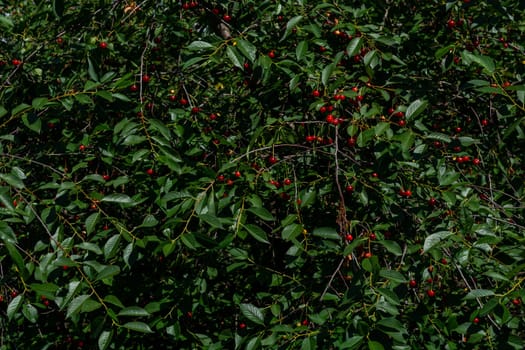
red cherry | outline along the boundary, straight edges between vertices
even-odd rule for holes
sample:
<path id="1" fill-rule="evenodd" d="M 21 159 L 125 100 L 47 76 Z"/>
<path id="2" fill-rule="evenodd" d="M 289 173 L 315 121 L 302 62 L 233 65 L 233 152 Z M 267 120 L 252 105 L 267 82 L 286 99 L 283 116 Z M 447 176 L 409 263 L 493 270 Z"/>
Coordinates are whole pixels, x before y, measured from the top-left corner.
<path id="1" fill-rule="evenodd" d="M 232 186 L 234 183 L 235 182 L 231 179 L 228 179 L 226 182 L 226 183 L 228 186 Z"/>
<path id="2" fill-rule="evenodd" d="M 517 298 L 516 298 L 512 300 L 512 302 L 515 306 L 519 306 L 521 304 L 521 300 Z"/>
<path id="3" fill-rule="evenodd" d="M 319 90 L 315 90 L 312 92 L 312 96 L 317 98 L 318 97 L 320 96 L 320 92 Z"/>
<path id="4" fill-rule="evenodd" d="M 449 19 L 451 20 L 448 20 L 447 24 L 448 28 L 452 29 L 453 28 L 455 27 L 456 23 L 453 19 Z"/>
<path id="5" fill-rule="evenodd" d="M 176 96 L 174 95 L 169 95 L 169 97 L 168 97 L 171 102 L 175 102 L 176 100 Z"/>
<path id="6" fill-rule="evenodd" d="M 43 303 L 46 307 L 49 307 L 50 303 L 49 300 L 44 300 Z"/>
<path id="7" fill-rule="evenodd" d="M 348 185 L 347 187 L 346 185 L 346 192 L 349 193 L 350 193 L 354 192 L 354 187 L 352 185 Z"/>
<path id="8" fill-rule="evenodd" d="M 474 325 L 475 324 L 478 324 L 480 321 L 481 320 L 477 317 L 476 316 L 473 320 Z"/>
<path id="9" fill-rule="evenodd" d="M 431 289 L 427 291 L 427 295 L 432 298 L 435 296 L 435 291 Z"/>
<path id="10" fill-rule="evenodd" d="M 477 166 L 478 164 L 479 166 L 481 162 L 480 159 L 476 158 L 475 157 L 472 161 L 473 164 Z"/>
<path id="11" fill-rule="evenodd" d="M 354 239 L 352 235 L 350 234 L 346 234 L 345 237 L 346 241 L 352 241 Z"/>
<path id="12" fill-rule="evenodd" d="M 406 126 L 406 121 L 404 120 L 400 120 L 398 123 L 398 125 L 402 127 Z"/>
<path id="13" fill-rule="evenodd" d="M 239 325 L 239 329 L 245 329 L 246 328 L 246 324 L 244 323 L 240 323 Z"/>
<path id="14" fill-rule="evenodd" d="M 151 79 L 152 78 L 148 75 L 146 74 L 142 76 L 142 82 L 145 83 L 149 83 Z"/>
<path id="15" fill-rule="evenodd" d="M 223 182 L 225 179 L 224 175 L 219 175 L 217 178 L 217 179 L 219 182 Z"/>
<path id="16" fill-rule="evenodd" d="M 489 122 L 487 119 L 483 119 L 481 122 L 482 126 L 486 126 L 484 127 L 488 126 Z"/>
<path id="17" fill-rule="evenodd" d="M 63 38 L 61 37 L 60 37 L 56 39 L 56 42 L 58 45 L 62 45 L 64 42 Z"/>
<path id="18" fill-rule="evenodd" d="M 356 98 L 358 99 L 356 100 L 360 102 L 363 101 L 364 97 L 363 95 L 358 95 Z"/>
<path id="19" fill-rule="evenodd" d="M 104 173 L 103 178 L 105 181 L 109 181 L 111 177 L 109 175 L 105 174 Z"/>
<path id="20" fill-rule="evenodd" d="M 188 104 L 188 100 L 184 98 L 182 98 L 179 100 L 180 104 L 185 105 L 187 105 Z"/>
<path id="21" fill-rule="evenodd" d="M 211 120 L 215 120 L 217 119 L 217 115 L 213 113 L 212 112 L 209 116 L 210 121 Z"/>
<path id="22" fill-rule="evenodd" d="M 284 185 L 287 186 L 291 185 L 292 181 L 290 179 L 286 178 L 283 182 Z"/>
<path id="23" fill-rule="evenodd" d="M 406 190 L 405 192 L 405 196 L 408 197 L 410 197 L 412 194 L 411 190 Z"/>
<path id="24" fill-rule="evenodd" d="M 223 20 L 226 22 L 230 22 L 232 18 L 231 17 L 230 15 L 226 14 L 224 15 L 223 16 Z"/>
<path id="25" fill-rule="evenodd" d="M 193 114 L 196 114 L 200 112 L 200 108 L 198 107 L 193 107 L 191 111 Z"/>
<path id="26" fill-rule="evenodd" d="M 234 174 L 235 177 L 240 178 L 241 176 L 241 172 L 240 171 L 236 171 Z"/>
<path id="27" fill-rule="evenodd" d="M 276 157 L 272 156 L 271 155 L 268 159 L 268 162 L 273 165 L 274 164 L 278 162 L 276 161 L 278 161 Z"/>
<path id="28" fill-rule="evenodd" d="M 330 124 L 333 124 L 334 122 L 334 116 L 331 114 L 330 114 L 326 116 L 326 122 Z"/>
<path id="29" fill-rule="evenodd" d="M 86 146 L 82 144 L 79 146 L 79 150 L 82 151 L 84 151 L 86 148 Z"/>
<path id="30" fill-rule="evenodd" d="M 412 279 L 412 280 L 409 281 L 409 285 L 411 288 L 415 288 L 417 286 L 417 282 L 416 281 Z"/>
<path id="31" fill-rule="evenodd" d="M 269 52 L 268 55 L 269 58 L 274 59 L 276 56 L 276 54 L 274 50 L 273 50 Z"/>
<path id="32" fill-rule="evenodd" d="M 432 199 L 431 197 L 428 201 L 428 204 L 433 207 L 434 206 L 437 204 L 437 200 L 436 199 L 432 197 Z"/>
<path id="33" fill-rule="evenodd" d="M 186 10 L 190 9 L 190 4 L 188 3 L 184 3 L 182 6 L 183 9 Z"/>
<path id="34" fill-rule="evenodd" d="M 154 175 L 155 172 L 154 171 L 152 168 L 150 168 L 146 170 L 146 173 L 151 176 Z"/>
<path id="35" fill-rule="evenodd" d="M 372 253 L 371 252 L 367 252 L 364 254 L 364 258 L 371 258 L 372 257 Z"/>
<path id="36" fill-rule="evenodd" d="M 448 262 L 444 257 L 443 259 L 442 257 L 441 262 L 443 265 L 447 265 L 448 263 Z"/>
<path id="37" fill-rule="evenodd" d="M 387 115 L 392 115 L 394 112 L 395 111 L 393 107 L 390 107 L 387 112 L 389 114 Z"/>
<path id="38" fill-rule="evenodd" d="M 321 106 L 319 110 L 321 113 L 325 113 L 327 111 L 327 107 L 325 106 Z"/>
<path id="39" fill-rule="evenodd" d="M 130 91 L 135 92 L 139 90 L 139 87 L 135 84 L 134 84 L 130 86 Z"/>
<path id="40" fill-rule="evenodd" d="M 107 49 L 108 45 L 106 42 L 100 42 L 99 44 L 99 48 L 103 49 Z"/>
<path id="41" fill-rule="evenodd" d="M 370 175 L 374 178 L 378 178 L 379 174 L 378 176 L 378 173 L 374 172 Z"/>
<path id="42" fill-rule="evenodd" d="M 14 290 L 10 292 L 10 294 L 12 298 L 14 298 L 18 296 L 18 292 Z"/>
<path id="43" fill-rule="evenodd" d="M 22 63 L 21 60 L 17 59 L 13 59 L 12 62 L 13 65 L 16 66 L 20 65 Z"/>
<path id="44" fill-rule="evenodd" d="M 371 233 L 370 235 L 370 239 L 372 240 L 376 240 L 377 238 L 376 234 L 375 233 Z"/>
<path id="45" fill-rule="evenodd" d="M 213 8 L 212 11 L 213 14 L 216 15 L 220 14 L 220 10 L 217 8 Z"/>
<path id="46" fill-rule="evenodd" d="M 351 137 L 347 139 L 347 142 L 348 146 L 353 147 L 355 146 L 357 141 L 355 137 Z"/>

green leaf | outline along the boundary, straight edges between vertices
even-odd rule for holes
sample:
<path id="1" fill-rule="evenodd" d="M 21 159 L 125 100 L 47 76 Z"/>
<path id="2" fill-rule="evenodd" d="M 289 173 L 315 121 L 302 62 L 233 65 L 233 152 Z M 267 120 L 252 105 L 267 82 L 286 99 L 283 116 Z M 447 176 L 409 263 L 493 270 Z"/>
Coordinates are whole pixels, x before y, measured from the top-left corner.
<path id="1" fill-rule="evenodd" d="M 76 297 L 70 302 L 67 309 L 66 318 L 69 318 L 79 313 L 81 310 L 83 303 L 87 301 L 90 297 L 90 296 L 85 294 Z"/>
<path id="2" fill-rule="evenodd" d="M 270 244 L 267 237 L 266 233 L 263 229 L 256 225 L 252 224 L 247 224 L 242 226 L 247 230 L 250 235 L 258 241 L 263 243 Z"/>
<path id="3" fill-rule="evenodd" d="M 198 41 L 194 41 L 187 46 L 187 49 L 193 51 L 203 50 L 212 49 L 214 48 L 214 45 L 204 41 L 196 40 Z"/>
<path id="4" fill-rule="evenodd" d="M 136 322 L 129 322 L 121 326 L 123 327 L 137 332 L 148 333 L 154 333 L 151 329 L 147 324 L 143 322 L 139 322 L 135 321 Z"/>
<path id="5" fill-rule="evenodd" d="M 120 311 L 119 310 L 118 316 L 122 316 L 141 317 L 145 317 L 150 316 L 150 313 L 148 312 L 144 309 L 140 307 L 136 306 L 131 306 L 125 308 Z"/>
<path id="6" fill-rule="evenodd" d="M 368 343 L 368 349 L 371 350 L 384 350 L 384 348 L 382 344 L 376 341 L 369 340 Z"/>
<path id="7" fill-rule="evenodd" d="M 308 50 L 308 41 L 304 40 L 297 45 L 296 50 L 296 59 L 299 61 L 301 61 L 305 56 Z"/>
<path id="8" fill-rule="evenodd" d="M 489 74 L 493 74 L 495 70 L 495 64 L 492 58 L 487 56 L 473 54 L 466 50 L 465 50 L 461 52 L 463 60 L 467 63 L 473 62 L 478 64 L 484 68 Z"/>
<path id="9" fill-rule="evenodd" d="M 226 53 L 231 62 L 237 67 L 241 69 L 243 69 L 243 64 L 240 56 L 235 48 L 231 46 L 227 46 L 226 49 Z"/>
<path id="10" fill-rule="evenodd" d="M 118 250 L 119 245 L 120 241 L 120 234 L 115 234 L 115 235 L 108 239 L 108 240 L 104 246 L 103 250 L 105 259 L 107 260 L 115 256 Z"/>
<path id="11" fill-rule="evenodd" d="M 97 275 L 95 280 L 101 280 L 109 278 L 114 276 L 120 273 L 120 267 L 116 265 L 111 265 L 104 267 Z"/>
<path id="12" fill-rule="evenodd" d="M 361 48 L 362 38 L 360 35 L 359 37 L 353 38 L 347 46 L 346 48 L 346 52 L 349 57 L 353 57 L 354 56 L 358 53 Z"/>
<path id="13" fill-rule="evenodd" d="M 43 108 L 48 101 L 48 99 L 44 97 L 37 97 L 32 100 L 32 106 L 35 110 L 39 110 Z"/>
<path id="14" fill-rule="evenodd" d="M 144 218 L 144 219 L 140 227 L 155 227 L 159 222 L 153 215 L 149 214 Z"/>
<path id="15" fill-rule="evenodd" d="M 379 275 L 382 277 L 395 282 L 400 283 L 406 283 L 407 279 L 399 272 L 394 270 L 389 270 L 383 269 L 379 271 Z"/>
<path id="16" fill-rule="evenodd" d="M 266 209 L 262 207 L 250 207 L 250 208 L 246 210 L 254 214 L 263 220 L 267 221 L 271 221 L 275 220 L 274 216 Z"/>
<path id="17" fill-rule="evenodd" d="M 255 323 L 260 325 L 264 325 L 264 315 L 261 310 L 252 304 L 242 303 L 244 304 L 240 304 L 240 309 L 243 315 L 249 320 Z"/>
<path id="18" fill-rule="evenodd" d="M 91 234 L 94 230 L 98 221 L 100 214 L 99 212 L 95 212 L 86 218 L 85 222 L 86 232 L 87 234 Z"/>
<path id="19" fill-rule="evenodd" d="M 326 239 L 337 240 L 341 240 L 341 238 L 336 229 L 331 227 L 321 227 L 319 228 L 315 228 L 312 233 L 315 236 L 320 237 Z"/>
<path id="20" fill-rule="evenodd" d="M 113 332 L 111 331 L 102 331 L 98 339 L 98 346 L 99 350 L 105 350 L 111 345 L 111 341 L 113 334 Z"/>
<path id="21" fill-rule="evenodd" d="M 133 204 L 135 203 L 132 198 L 125 194 L 115 193 L 117 194 L 111 194 L 106 196 L 101 199 L 102 202 L 107 202 L 125 204 Z"/>
<path id="22" fill-rule="evenodd" d="M 7 314 L 8 320 L 11 320 L 18 311 L 22 304 L 23 299 L 23 295 L 18 295 L 10 301 L 7 307 Z"/>
<path id="23" fill-rule="evenodd" d="M 91 80 L 98 82 L 98 76 L 97 74 L 94 66 L 93 63 L 89 57 L 87 57 L 88 67 L 88 74 Z"/>
<path id="24" fill-rule="evenodd" d="M 214 228 L 221 229 L 223 228 L 222 222 L 220 220 L 217 216 L 207 213 L 203 214 L 201 214 L 199 215 L 199 219 L 200 219 L 209 225 Z"/>
<path id="25" fill-rule="evenodd" d="M 36 323 L 38 318 L 38 311 L 33 305 L 29 304 L 24 304 L 22 308 L 22 313 L 27 320 L 32 323 Z"/>
<path id="26" fill-rule="evenodd" d="M 303 229 L 302 225 L 295 223 L 291 223 L 293 224 L 288 225 L 283 228 L 282 234 L 282 238 L 285 240 L 291 240 L 295 238 L 301 234 Z"/>
<path id="27" fill-rule="evenodd" d="M 334 71 L 336 66 L 334 65 L 336 64 L 333 63 L 329 64 L 322 70 L 321 79 L 323 85 L 326 86 L 328 85 L 328 80 L 329 82 L 330 77 Z"/>
<path id="28" fill-rule="evenodd" d="M 11 31 L 14 26 L 14 24 L 11 19 L 3 15 L 0 15 L 0 28 L 2 28 L 4 29 L 6 33 L 11 32 Z"/>
<path id="29" fill-rule="evenodd" d="M 292 30 L 303 18 L 303 16 L 302 15 L 298 15 L 293 17 L 287 22 L 286 27 L 286 29 L 284 34 L 280 40 L 281 41 L 282 41 L 289 35 Z"/>
<path id="30" fill-rule="evenodd" d="M 8 112 L 1 104 L 0 107 L 0 118 L 4 117 Z M 2 17 L 1 15 L 0 18 Z"/>
<path id="31" fill-rule="evenodd" d="M 383 240 L 377 242 L 382 245 L 391 253 L 397 256 L 401 256 L 402 254 L 402 250 L 400 246 L 397 242 L 389 240 Z"/>
<path id="32" fill-rule="evenodd" d="M 481 289 L 476 289 L 472 290 L 463 298 L 467 300 L 479 298 L 493 296 L 495 295 L 495 292 L 491 290 Z"/>
<path id="33" fill-rule="evenodd" d="M 250 62 L 254 62 L 256 58 L 257 49 L 254 45 L 247 41 L 242 39 L 236 39 L 238 51 L 239 50 Z"/>
<path id="34" fill-rule="evenodd" d="M 38 114 L 31 113 L 30 114 L 26 114 L 22 115 L 22 121 L 27 128 L 37 133 L 41 132 L 42 125 L 42 121 L 41 120 L 37 115 Z"/>
<path id="35" fill-rule="evenodd" d="M 423 100 L 418 99 L 414 101 L 407 107 L 407 109 L 405 115 L 406 120 L 410 120 L 416 117 L 424 111 L 428 104 L 428 102 Z"/>
<path id="36" fill-rule="evenodd" d="M 453 235 L 453 233 L 448 231 L 439 231 L 441 232 L 434 233 L 430 235 L 426 238 L 424 243 L 423 250 L 425 252 L 427 252 L 443 240 L 452 235 Z"/>
<path id="37" fill-rule="evenodd" d="M 462 174 L 452 171 L 443 176 L 439 176 L 438 178 L 440 187 L 441 186 L 446 186 L 450 185 L 454 183 L 458 180 L 461 175 Z"/>

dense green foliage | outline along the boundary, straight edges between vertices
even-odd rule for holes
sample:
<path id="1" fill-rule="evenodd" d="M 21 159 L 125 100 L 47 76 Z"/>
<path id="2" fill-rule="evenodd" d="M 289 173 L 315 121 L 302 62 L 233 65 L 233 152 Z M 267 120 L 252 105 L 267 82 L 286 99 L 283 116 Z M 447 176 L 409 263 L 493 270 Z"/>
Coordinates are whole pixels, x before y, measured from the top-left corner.
<path id="1" fill-rule="evenodd" d="M 307 0 L 178 1 L 0 0 L 0 349 L 374 349 L 522 349 L 525 345 L 524 290 L 525 242 L 525 132 L 525 46 L 525 7 L 521 1 Z"/>

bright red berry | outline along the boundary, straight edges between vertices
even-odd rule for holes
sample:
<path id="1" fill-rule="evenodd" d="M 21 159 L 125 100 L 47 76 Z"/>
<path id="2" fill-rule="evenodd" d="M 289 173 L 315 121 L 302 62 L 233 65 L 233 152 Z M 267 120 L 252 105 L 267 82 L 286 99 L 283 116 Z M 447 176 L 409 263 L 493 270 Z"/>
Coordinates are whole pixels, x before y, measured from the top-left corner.
<path id="1" fill-rule="evenodd" d="M 226 14 L 223 15 L 223 20 L 226 22 L 230 22 L 232 19 L 230 15 Z"/>
<path id="2" fill-rule="evenodd" d="M 427 295 L 432 298 L 435 297 L 435 291 L 431 289 L 427 291 Z"/>
<path id="3" fill-rule="evenodd" d="M 103 177 L 103 178 L 105 181 L 109 181 L 111 178 L 108 174 L 104 174 Z"/>
<path id="4" fill-rule="evenodd" d="M 417 285 L 417 284 L 416 280 L 413 279 L 409 281 L 409 285 L 411 288 L 415 288 Z"/>
<path id="5" fill-rule="evenodd" d="M 291 185 L 292 181 L 290 179 L 286 178 L 283 182 L 284 185 L 287 186 Z"/>
<path id="6" fill-rule="evenodd" d="M 312 96 L 317 98 L 318 97 L 320 96 L 320 92 L 319 90 L 315 90 L 312 92 Z"/>
<path id="7" fill-rule="evenodd" d="M 139 87 L 135 84 L 134 84 L 130 86 L 130 91 L 135 92 L 139 90 Z"/>
<path id="8" fill-rule="evenodd" d="M 239 325 L 239 329 L 245 329 L 246 328 L 246 324 L 244 323 L 240 323 Z"/>
<path id="9" fill-rule="evenodd" d="M 476 316 L 473 320 L 474 325 L 475 324 L 478 324 L 480 321 L 481 320 L 477 317 Z"/>
<path id="10" fill-rule="evenodd" d="M 346 241 L 352 241 L 354 239 L 352 235 L 350 234 L 346 234 L 345 237 Z"/>
<path id="11" fill-rule="evenodd" d="M 152 168 L 150 168 L 146 170 L 146 173 L 151 176 L 154 175 L 155 172 L 154 171 Z"/>
<path id="12" fill-rule="evenodd" d="M 12 62 L 13 65 L 16 66 L 20 65 L 22 63 L 21 60 L 17 59 L 13 59 Z"/>
<path id="13" fill-rule="evenodd" d="M 100 42 L 99 44 L 99 48 L 103 49 L 107 49 L 108 45 L 106 42 Z"/>
<path id="14" fill-rule="evenodd" d="M 512 302 L 515 306 L 519 306 L 521 304 L 521 300 L 517 298 L 516 298 L 512 300 Z"/>
<path id="15" fill-rule="evenodd" d="M 142 82 L 145 83 L 149 83 L 151 79 L 152 78 L 148 75 L 146 74 L 142 76 Z"/>
<path id="16" fill-rule="evenodd" d="M 351 193 L 354 192 L 354 187 L 351 185 L 347 185 L 346 187 L 346 191 L 347 193 Z"/>
<path id="17" fill-rule="evenodd" d="M 274 59 L 276 56 L 276 54 L 274 50 L 272 50 L 268 53 L 268 57 L 272 59 Z"/>
<path id="18" fill-rule="evenodd" d="M 272 156 L 271 155 L 268 159 L 268 162 L 273 165 L 274 164 L 278 162 L 276 161 L 278 161 L 276 157 Z"/>
<path id="19" fill-rule="evenodd" d="M 240 171 L 236 171 L 234 174 L 235 177 L 240 178 L 241 176 L 241 172 Z"/>

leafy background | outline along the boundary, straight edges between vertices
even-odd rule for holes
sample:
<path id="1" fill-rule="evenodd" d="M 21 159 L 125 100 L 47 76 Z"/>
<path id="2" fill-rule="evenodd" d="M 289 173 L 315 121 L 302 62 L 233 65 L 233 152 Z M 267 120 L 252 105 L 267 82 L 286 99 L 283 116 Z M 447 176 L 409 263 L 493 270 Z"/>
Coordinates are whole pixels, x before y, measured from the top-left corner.
<path id="1" fill-rule="evenodd" d="M 514 1 L 278 1 L 63 1 L 46 1 L 0 1 L 0 280 L 0 349 L 147 349 L 155 346 L 170 349 L 296 349 L 417 349 L 468 348 L 523 349 L 524 183 L 524 118 L 525 104 L 524 5 Z"/>

